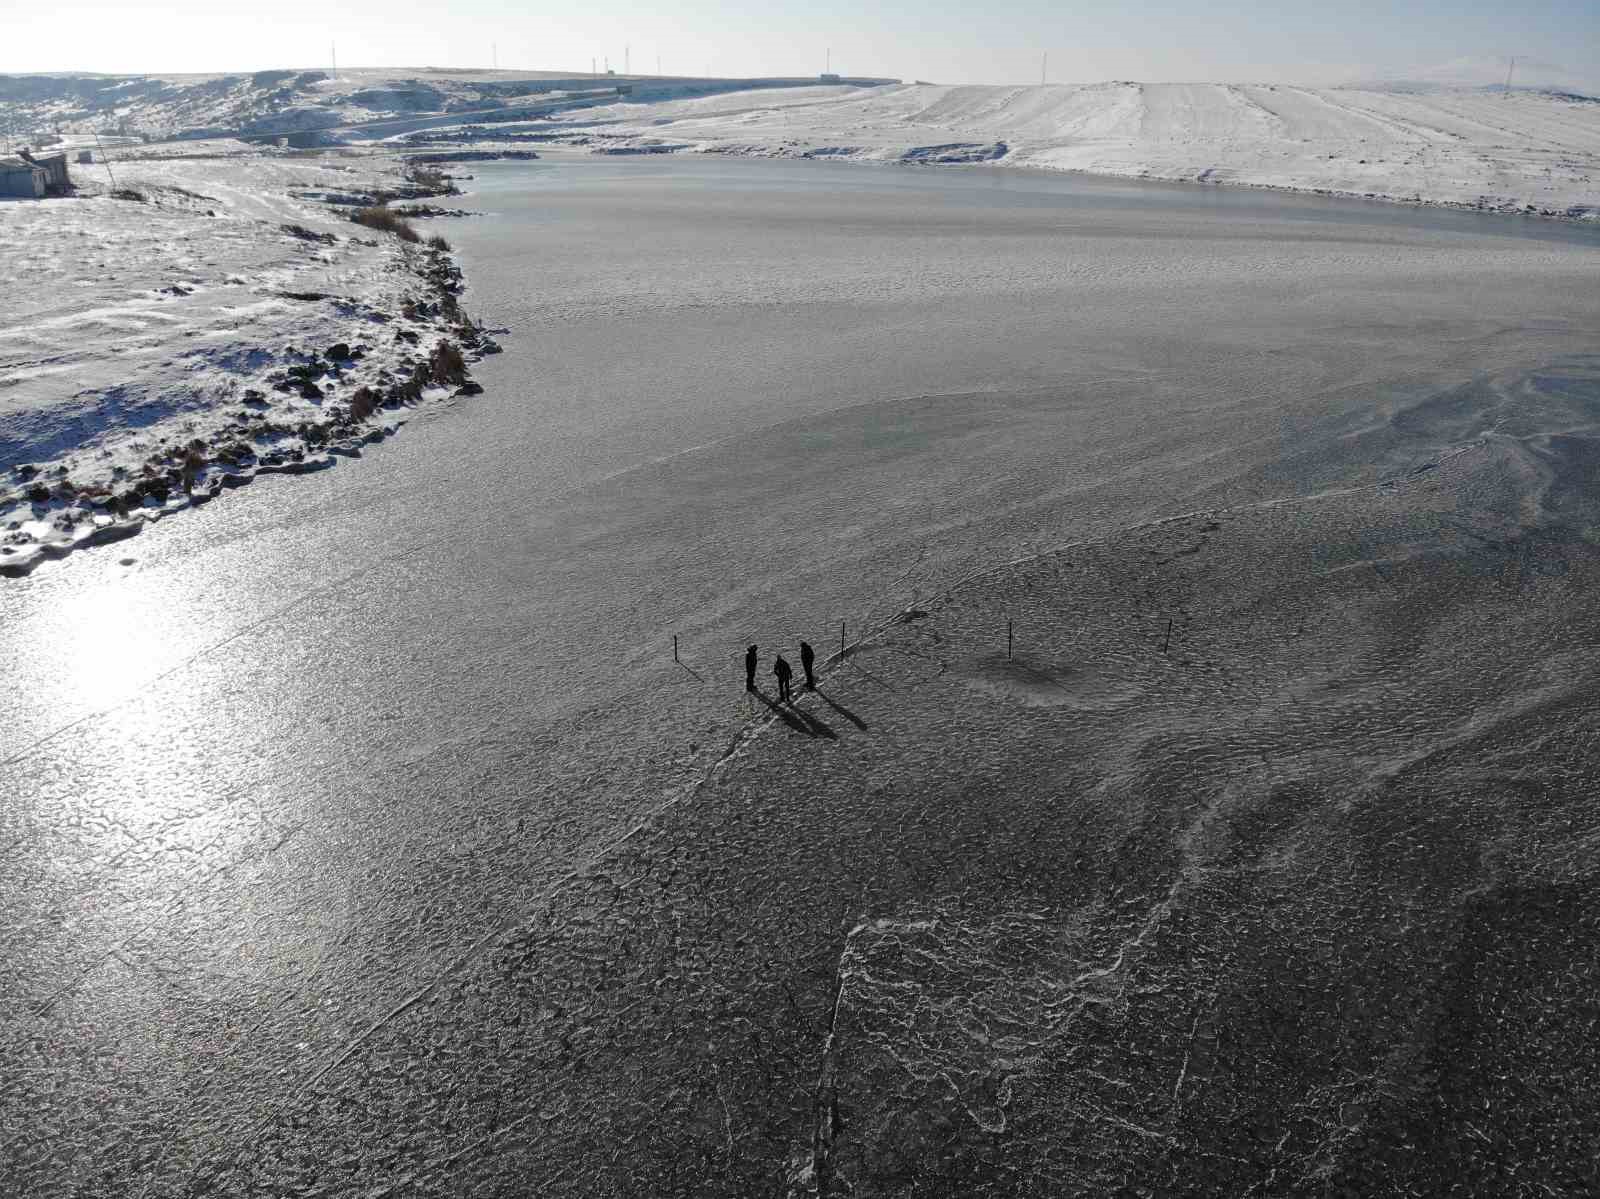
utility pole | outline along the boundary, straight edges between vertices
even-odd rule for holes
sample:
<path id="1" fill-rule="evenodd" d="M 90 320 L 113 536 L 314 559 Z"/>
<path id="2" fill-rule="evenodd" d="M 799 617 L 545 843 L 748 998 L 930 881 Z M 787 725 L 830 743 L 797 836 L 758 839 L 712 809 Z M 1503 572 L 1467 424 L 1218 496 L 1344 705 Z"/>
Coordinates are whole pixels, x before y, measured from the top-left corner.
<path id="1" fill-rule="evenodd" d="M 591 57 L 591 76 L 597 75 L 596 65 L 596 61 L 594 57 Z"/>
<path id="2" fill-rule="evenodd" d="M 116 188 L 114 173 L 111 168 L 110 160 L 103 147 L 98 130 L 95 130 L 94 133 L 96 141 L 96 145 L 100 155 L 101 161 L 107 171 L 113 189 Z"/>
<path id="3" fill-rule="evenodd" d="M 631 46 L 625 43 L 625 64 L 624 75 L 627 76 L 631 74 Z"/>
<path id="4" fill-rule="evenodd" d="M 1509 60 L 1507 76 L 1504 91 L 1504 95 L 1509 97 L 1511 89 L 1511 82 L 1515 64 L 1516 56 L 1511 56 Z"/>
<path id="5" fill-rule="evenodd" d="M 656 73 L 658 77 L 662 75 L 661 62 L 661 57 L 658 53 L 656 57 L 657 65 L 657 71 Z"/>
<path id="6" fill-rule="evenodd" d="M 330 51 L 332 71 L 336 76 L 337 73 L 337 64 L 336 43 L 330 42 Z"/>
<path id="7" fill-rule="evenodd" d="M 498 66 L 497 43 L 492 43 L 492 65 L 494 70 L 498 71 Z"/>
<path id="8" fill-rule="evenodd" d="M 1044 87 L 1046 83 L 1047 51 L 1042 53 L 1041 62 L 1041 67 L 1040 86 Z"/>
<path id="9" fill-rule="evenodd" d="M 825 73 L 831 73 L 831 46 L 825 50 Z"/>

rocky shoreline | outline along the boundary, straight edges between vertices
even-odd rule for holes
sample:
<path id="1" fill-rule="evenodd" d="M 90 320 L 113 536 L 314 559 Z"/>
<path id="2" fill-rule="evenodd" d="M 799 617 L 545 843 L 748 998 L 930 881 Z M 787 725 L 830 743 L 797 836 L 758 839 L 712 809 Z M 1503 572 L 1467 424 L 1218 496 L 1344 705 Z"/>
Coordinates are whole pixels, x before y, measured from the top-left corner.
<path id="1" fill-rule="evenodd" d="M 221 423 L 190 439 L 161 438 L 136 468 L 114 466 L 109 477 L 89 477 L 63 463 L 16 463 L 0 479 L 0 576 L 17 578 L 77 550 L 124 540 L 155 521 L 209 502 L 264 475 L 307 473 L 325 469 L 398 431 L 412 408 L 427 402 L 482 393 L 471 377 L 470 364 L 501 347 L 460 308 L 463 277 L 442 238 L 411 245 L 392 234 L 378 234 L 398 252 L 391 269 L 409 276 L 397 305 L 323 291 L 277 291 L 279 299 L 326 307 L 368 335 L 313 348 L 291 344 L 250 348 L 273 367 L 249 379 L 236 401 L 225 406 Z M 448 177 L 407 166 L 409 185 L 378 202 L 460 194 Z M 336 245 L 341 235 L 284 224 L 280 229 L 296 239 L 320 245 Z M 348 239 L 361 247 L 383 244 L 356 236 L 368 230 L 357 228 Z M 340 210 L 342 198 L 324 202 Z"/>

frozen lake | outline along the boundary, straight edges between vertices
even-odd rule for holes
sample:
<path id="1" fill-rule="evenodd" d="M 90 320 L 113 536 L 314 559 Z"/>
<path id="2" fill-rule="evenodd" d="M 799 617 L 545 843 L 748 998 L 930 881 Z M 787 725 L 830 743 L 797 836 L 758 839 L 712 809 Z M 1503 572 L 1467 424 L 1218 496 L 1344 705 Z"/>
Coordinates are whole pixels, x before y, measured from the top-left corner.
<path id="1" fill-rule="evenodd" d="M 488 394 L 418 420 L 359 462 L 303 479 L 265 481 L 117 546 L 80 555 L 0 587 L 0 655 L 7 677 L 0 751 L 0 978 L 6 1055 L 0 1176 L 37 1195 L 103 1190 L 180 1194 L 195 1180 L 370 1188 L 410 1176 L 419 1193 L 448 1193 L 486 1157 L 502 1157 L 541 1193 L 640 1193 L 703 1168 L 673 1157 L 671 1117 L 648 1151 L 638 1148 L 639 1112 L 591 1132 L 596 1154 L 628 1142 L 640 1173 L 597 1181 L 570 1159 L 538 1179 L 566 1084 L 546 1048 L 590 1026 L 581 1004 L 551 999 L 467 1048 L 431 1032 L 452 979 L 496 969 L 574 873 L 591 878 L 659 812 L 685 804 L 730 746 L 746 755 L 761 707 L 742 692 L 739 659 L 749 641 L 789 656 L 805 636 L 824 654 L 976 571 L 1185 513 L 1323 495 L 1404 478 L 1483 433 L 1467 418 L 1394 423 L 1438 397 L 1512 396 L 1556 372 L 1576 404 L 1592 401 L 1600 231 L 1526 220 L 1229 190 L 1122 183 L 1004 171 L 891 169 L 692 157 L 606 158 L 554 153 L 537 164 L 477 164 L 469 203 L 487 215 L 445 226 L 471 282 L 464 306 L 510 334 L 476 373 Z M 484 1056 L 515 1065 L 543 1099 L 505 1112 L 474 1090 Z M 729 1194 L 793 1165 L 756 1147 Z M 761 1110 L 767 1143 L 785 1143 L 796 1117 Z M 730 1126 L 763 1102 L 726 1096 Z M 773 777 L 773 792 L 805 791 L 804 772 Z M 709 880 L 682 911 L 722 903 Z M 706 879 L 741 873 L 735 859 L 707 865 Z M 1587 423 L 1548 430 L 1587 438 Z"/>

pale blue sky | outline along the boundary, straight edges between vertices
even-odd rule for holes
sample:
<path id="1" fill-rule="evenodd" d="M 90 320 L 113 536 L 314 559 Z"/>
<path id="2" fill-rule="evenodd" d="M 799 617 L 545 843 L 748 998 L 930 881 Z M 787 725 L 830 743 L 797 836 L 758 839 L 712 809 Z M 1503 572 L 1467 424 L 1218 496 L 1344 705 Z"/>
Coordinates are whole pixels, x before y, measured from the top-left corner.
<path id="1" fill-rule="evenodd" d="M 805 74 L 820 71 L 829 46 L 836 71 L 950 82 L 1038 82 L 1040 51 L 1048 51 L 1050 80 L 1252 80 L 1318 83 L 1397 74 L 1467 56 L 1522 54 L 1560 64 L 1580 78 L 1594 79 L 1600 59 L 1600 0 L 1546 0 L 1385 3 L 1374 0 L 1244 0 L 1087 3 L 1082 0 L 822 0 L 818 3 L 752 4 L 720 0 L 591 0 L 556 4 L 509 0 L 268 0 L 252 5 L 213 0 L 171 0 L 158 4 L 102 0 L 0 1 L 0 71 L 138 72 L 249 70 L 286 66 L 325 66 L 334 41 L 341 66 L 487 67 L 496 43 L 501 68 L 587 71 L 592 55 L 621 70 L 627 44 L 635 73 L 654 73 L 658 54 L 666 73 L 738 75 Z"/>

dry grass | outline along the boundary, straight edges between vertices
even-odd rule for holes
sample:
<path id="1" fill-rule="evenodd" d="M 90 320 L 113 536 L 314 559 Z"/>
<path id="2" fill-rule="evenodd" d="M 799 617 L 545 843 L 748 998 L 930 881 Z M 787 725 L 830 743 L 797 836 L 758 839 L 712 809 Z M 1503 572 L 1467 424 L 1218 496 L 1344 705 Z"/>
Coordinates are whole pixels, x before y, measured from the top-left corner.
<path id="1" fill-rule="evenodd" d="M 459 385 L 466 380 L 466 364 L 463 356 L 458 347 L 448 340 L 438 342 L 431 356 L 429 365 L 432 379 L 438 385 Z"/>
<path id="2" fill-rule="evenodd" d="M 422 239 L 415 229 L 402 217 L 389 209 L 379 206 L 359 208 L 350 218 L 353 222 L 369 228 L 392 233 L 409 243 L 419 243 Z"/>
<path id="3" fill-rule="evenodd" d="M 446 239 L 439 235 L 434 235 L 427 239 L 426 243 L 429 248 L 439 251 L 449 253 L 452 248 L 450 244 Z"/>
<path id="4" fill-rule="evenodd" d="M 420 187 L 441 192 L 448 190 L 449 186 L 449 179 L 443 172 L 425 167 L 418 167 L 414 166 L 407 172 L 407 176 L 412 183 Z"/>
<path id="5" fill-rule="evenodd" d="M 381 402 L 381 395 L 368 386 L 361 386 L 352 396 L 350 402 L 350 413 L 352 418 L 357 421 L 363 421 L 369 418 Z"/>

